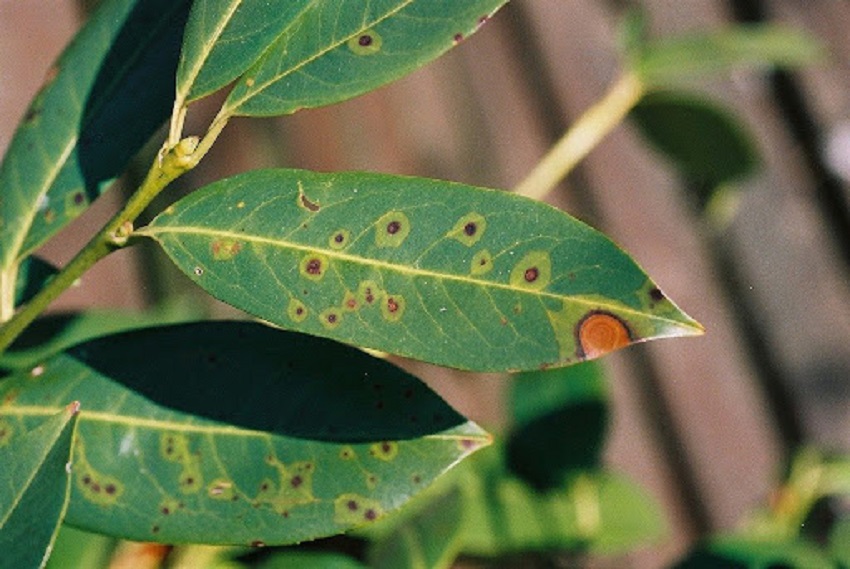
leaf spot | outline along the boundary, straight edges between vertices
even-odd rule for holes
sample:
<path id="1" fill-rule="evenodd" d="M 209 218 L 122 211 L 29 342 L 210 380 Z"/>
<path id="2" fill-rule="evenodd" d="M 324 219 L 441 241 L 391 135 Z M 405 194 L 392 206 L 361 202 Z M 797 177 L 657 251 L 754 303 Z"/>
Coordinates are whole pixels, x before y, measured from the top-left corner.
<path id="1" fill-rule="evenodd" d="M 406 304 L 402 295 L 387 295 L 385 302 L 382 305 L 382 314 L 385 319 L 391 322 L 398 322 L 401 318 L 404 312 Z"/>
<path id="2" fill-rule="evenodd" d="M 229 239 L 221 239 L 221 240 L 212 241 L 211 248 L 213 259 L 217 261 L 225 261 L 233 259 L 242 249 L 242 245 L 237 241 Z"/>
<path id="3" fill-rule="evenodd" d="M 370 446 L 369 454 L 374 458 L 384 461 L 391 461 L 395 459 L 399 452 L 399 446 L 397 442 L 385 441 L 383 442 L 375 443 Z"/>
<path id="4" fill-rule="evenodd" d="M 403 243 L 409 234 L 411 228 L 409 220 L 405 214 L 399 211 L 392 211 L 382 216 L 376 223 L 376 244 L 380 247 L 398 247 Z"/>
<path id="5" fill-rule="evenodd" d="M 300 262 L 299 269 L 302 276 L 314 281 L 320 281 L 325 274 L 328 262 L 326 256 L 315 254 L 311 254 L 304 257 Z"/>
<path id="6" fill-rule="evenodd" d="M 602 311 L 592 311 L 581 319 L 576 326 L 577 354 L 580 359 L 590 359 L 598 357 L 612 351 L 626 346 L 633 341 L 632 334 L 624 321 L 611 313 Z"/>
<path id="7" fill-rule="evenodd" d="M 337 497 L 334 501 L 334 521 L 338 524 L 346 526 L 358 525 L 367 522 L 376 520 L 382 515 L 384 510 L 379 501 L 371 499 L 356 494 L 346 493 Z"/>
<path id="8" fill-rule="evenodd" d="M 551 261 L 548 253 L 541 251 L 532 251 L 528 253 L 516 264 L 511 273 L 509 281 L 512 286 L 536 290 L 540 290 L 544 288 L 549 284 L 551 277 Z"/>
<path id="9" fill-rule="evenodd" d="M 308 315 L 308 311 L 306 305 L 302 302 L 294 298 L 292 298 L 289 303 L 287 310 L 288 317 L 293 321 L 299 323 L 305 321 Z"/>
<path id="10" fill-rule="evenodd" d="M 469 247 L 476 244 L 483 236 L 487 226 L 486 219 L 480 214 L 476 212 L 472 212 L 459 219 L 448 233 L 447 236 L 456 240 Z"/>
<path id="11" fill-rule="evenodd" d="M 320 313 L 319 318 L 323 326 L 327 329 L 333 329 L 339 326 L 342 320 L 342 314 L 335 308 L 329 308 Z"/>
<path id="12" fill-rule="evenodd" d="M 373 30 L 367 30 L 349 39 L 347 43 L 348 48 L 356 55 L 366 56 L 376 54 L 381 50 L 382 42 L 382 38 Z"/>
<path id="13" fill-rule="evenodd" d="M 343 248 L 348 245 L 350 238 L 350 231 L 342 229 L 333 233 L 329 239 L 329 245 L 332 249 L 339 250 Z"/>
<path id="14" fill-rule="evenodd" d="M 476 253 L 473 257 L 471 262 L 470 271 L 471 275 L 482 275 L 487 273 L 492 270 L 493 266 L 492 255 L 488 250 L 484 249 Z"/>

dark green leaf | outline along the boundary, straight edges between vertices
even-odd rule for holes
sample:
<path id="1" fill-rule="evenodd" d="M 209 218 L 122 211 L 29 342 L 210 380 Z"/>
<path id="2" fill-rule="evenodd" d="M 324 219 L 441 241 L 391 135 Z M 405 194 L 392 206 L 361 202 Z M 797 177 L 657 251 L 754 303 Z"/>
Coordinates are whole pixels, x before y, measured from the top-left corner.
<path id="1" fill-rule="evenodd" d="M 46 562 L 68 504 L 72 444 L 79 404 L 74 403 L 63 408 L 59 404 L 53 409 L 42 409 L 40 414 L 26 419 L 4 406 L 0 415 L 0 471 L 4 480 L 0 487 L 0 548 L 3 566 L 28 569 L 42 567 Z"/>
<path id="2" fill-rule="evenodd" d="M 447 568 L 451 565 L 461 544 L 464 512 L 461 489 L 456 486 L 443 494 L 433 499 L 426 507 L 395 527 L 393 531 L 379 539 L 372 547 L 369 554 L 369 566 L 378 569 L 394 569 Z"/>
<path id="3" fill-rule="evenodd" d="M 453 367 L 486 370 L 523 369 L 565 365 L 600 355 L 638 340 L 701 333 L 701 327 L 676 307 L 626 254 L 601 234 L 552 207 L 511 194 L 446 182 L 363 173 L 321 174 L 291 170 L 256 171 L 213 184 L 183 199 L 136 233 L 156 238 L 182 271 L 214 296 L 280 326 Z"/>
<path id="4" fill-rule="evenodd" d="M 25 303 L 38 293 L 48 280 L 58 272 L 58 269 L 49 263 L 37 257 L 32 256 L 25 258 L 19 266 L 16 278 L 15 297 L 15 307 Z"/>
<path id="5" fill-rule="evenodd" d="M 668 86 L 675 83 L 683 77 L 704 75 L 711 72 L 720 72 L 743 68 L 780 66 L 784 67 L 797 66 L 813 62 L 823 54 L 822 48 L 815 38 L 799 31 L 768 24 L 731 27 L 721 31 L 661 40 L 647 45 L 636 62 L 636 71 L 646 86 L 652 88 Z"/>
<path id="6" fill-rule="evenodd" d="M 12 369 L 31 368 L 52 355 L 79 343 L 104 335 L 140 328 L 188 321 L 199 318 L 198 311 L 186 306 L 176 305 L 141 313 L 120 310 L 97 310 L 80 313 L 53 314 L 37 319 L 25 331 L 0 358 L 0 367 Z"/>
<path id="7" fill-rule="evenodd" d="M 705 545 L 698 548 L 675 566 L 675 569 L 713 569 L 718 567 L 748 569 L 771 569 L 780 567 L 814 569 L 837 569 L 832 560 L 814 546 L 800 541 L 785 541 L 763 540 L 738 536 L 715 537 Z"/>
<path id="8" fill-rule="evenodd" d="M 3 206 L 0 212 L 0 271 L 7 271 L 86 208 L 124 168 L 127 163 L 168 116 L 174 95 L 174 78 L 183 28 L 191 0 L 109 0 L 103 3 L 48 73 L 44 85 L 23 120 L 0 167 L 0 188 Z"/>
<path id="9" fill-rule="evenodd" d="M 701 205 L 705 206 L 716 189 L 724 184 L 738 180 L 753 173 L 759 165 L 759 159 L 755 143 L 743 124 L 728 111 L 705 99 L 678 92 L 656 92 L 645 96 L 630 114 L 644 136 L 673 163 L 687 180 L 703 190 L 698 197 Z"/>
<path id="10" fill-rule="evenodd" d="M 286 544 L 341 532 L 395 509 L 457 461 L 488 442 L 488 436 L 472 423 L 465 421 L 420 382 L 393 366 L 351 348 L 250 323 L 218 322 L 134 331 L 81 344 L 29 370 L 17 371 L 0 383 L 0 425 L 26 426 L 57 406 L 60 399 L 74 398 L 82 402 L 74 454 L 74 475 L 67 521 L 85 529 L 140 540 L 180 543 Z"/>
<path id="11" fill-rule="evenodd" d="M 370 2 L 340 2 L 336 0 L 318 0 L 305 5 L 302 10 L 278 10 L 291 18 L 247 16 L 231 30 L 226 28 L 223 35 L 224 41 L 240 37 L 240 30 L 252 27 L 263 27 L 258 20 L 271 21 L 281 32 L 254 65 L 238 80 L 223 109 L 225 115 L 275 115 L 292 113 L 301 108 L 331 104 L 374 89 L 423 66 L 478 29 L 506 0 L 374 0 Z M 228 55 L 228 66 L 198 90 L 208 91 L 243 71 L 246 55 L 256 53 L 258 39 L 265 38 L 265 34 L 250 37 L 246 49 L 226 44 L 217 50 Z M 258 2 L 231 0 L 230 6 L 239 5 L 234 17 L 250 10 L 255 13 Z M 220 8 L 211 13 L 223 14 L 224 10 Z"/>
<path id="12" fill-rule="evenodd" d="M 557 491 L 541 494 L 506 473 L 500 465 L 500 457 L 497 448 L 479 454 L 463 467 L 474 474 L 466 478 L 465 508 L 467 517 L 463 552 L 475 555 L 494 556 L 531 551 L 578 551 L 608 555 L 623 554 L 638 545 L 658 540 L 665 533 L 665 525 L 659 508 L 640 487 L 621 476 L 603 471 L 590 471 L 575 476 L 568 485 Z"/>
<path id="13" fill-rule="evenodd" d="M 515 425 L 509 435 L 505 445 L 506 460 L 509 470 L 536 489 L 545 490 L 562 487 L 571 472 L 600 468 L 600 455 L 605 435 L 608 416 L 607 389 L 601 367 L 595 362 L 586 362 L 579 365 L 557 370 L 532 372 L 516 376 L 512 383 L 511 400 Z"/>

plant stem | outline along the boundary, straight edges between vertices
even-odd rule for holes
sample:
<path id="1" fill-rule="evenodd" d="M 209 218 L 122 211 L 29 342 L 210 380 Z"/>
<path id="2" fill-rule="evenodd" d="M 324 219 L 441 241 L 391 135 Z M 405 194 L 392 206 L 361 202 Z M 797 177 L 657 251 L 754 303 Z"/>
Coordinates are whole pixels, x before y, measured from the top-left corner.
<path id="1" fill-rule="evenodd" d="M 541 199 L 547 194 L 609 133 L 620 124 L 629 112 L 639 101 L 645 92 L 644 87 L 637 76 L 631 73 L 626 73 L 615 83 L 604 97 L 582 114 L 567 132 L 549 151 L 524 180 L 517 185 L 515 193 L 536 199 Z"/>
<path id="2" fill-rule="evenodd" d="M 132 231 L 132 223 L 161 191 L 172 181 L 193 167 L 201 159 L 194 154 L 199 142 L 194 138 L 187 138 L 171 148 L 163 149 L 155 160 L 143 183 L 130 199 L 122 210 L 111 219 L 68 264 L 63 270 L 50 280 L 38 294 L 0 328 L 0 354 L 4 351 L 43 310 L 93 265 L 113 251 L 125 245 Z"/>

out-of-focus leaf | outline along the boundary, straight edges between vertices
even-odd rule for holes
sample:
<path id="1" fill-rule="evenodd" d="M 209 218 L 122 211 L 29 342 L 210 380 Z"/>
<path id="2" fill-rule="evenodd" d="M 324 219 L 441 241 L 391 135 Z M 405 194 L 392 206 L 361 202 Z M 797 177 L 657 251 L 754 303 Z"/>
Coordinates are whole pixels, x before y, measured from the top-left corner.
<path id="1" fill-rule="evenodd" d="M 466 528 L 462 552 L 490 557 L 529 551 L 580 551 L 606 555 L 622 554 L 638 545 L 658 540 L 667 530 L 659 508 L 640 487 L 621 476 L 601 471 L 589 471 L 576 476 L 562 489 L 544 494 L 536 492 L 519 480 L 508 475 L 500 465 L 497 448 L 481 453 L 463 467 L 474 474 L 465 478 Z"/>
<path id="2" fill-rule="evenodd" d="M 298 551 L 286 551 L 274 554 L 255 565 L 251 565 L 252 569 L 367 569 L 367 566 L 360 563 L 354 559 L 338 553 Z"/>
<path id="3" fill-rule="evenodd" d="M 697 197 L 701 206 L 706 206 L 715 190 L 753 173 L 760 163 L 755 143 L 744 125 L 728 111 L 705 99 L 678 92 L 654 92 L 644 97 L 632 111 L 630 117 L 649 142 L 673 163 L 685 178 L 701 191 Z"/>
<path id="4" fill-rule="evenodd" d="M 48 73 L 43 86 L 20 125 L 0 166 L 0 189 L 3 206 L 0 210 L 0 271 L 7 271 L 52 235 L 85 210 L 88 206 L 124 168 L 129 160 L 145 143 L 168 116 L 174 95 L 174 79 L 183 29 L 191 0 L 107 0 L 101 5 Z"/>
<path id="5" fill-rule="evenodd" d="M 34 321 L 6 352 L 0 355 L 0 367 L 15 369 L 31 368 L 50 356 L 72 346 L 97 337 L 124 331 L 158 325 L 172 324 L 196 319 L 201 315 L 189 305 L 175 304 L 153 310 L 139 313 L 122 310 L 96 310 L 79 313 L 52 314 Z"/>
<path id="6" fill-rule="evenodd" d="M 248 173 L 213 184 L 177 202 L 136 234 L 155 238 L 182 271 L 215 297 L 280 326 L 453 367 L 483 370 L 528 369 L 565 365 L 598 356 L 636 341 L 659 337 L 699 334 L 702 328 L 667 299 L 634 261 L 602 234 L 551 206 L 511 194 L 440 181 L 362 173 L 321 174 L 294 170 L 268 170 Z"/>
<path id="7" fill-rule="evenodd" d="M 57 268 L 45 261 L 37 257 L 31 256 L 25 259 L 19 266 L 16 278 L 15 297 L 15 307 L 25 303 L 38 293 L 48 280 L 58 272 Z"/>
<path id="8" fill-rule="evenodd" d="M 49 560 L 47 564 L 47 569 L 90 568 L 94 569 L 108 566 L 109 557 L 115 545 L 116 540 L 107 536 L 86 532 L 64 524 L 60 529 Z"/>
<path id="9" fill-rule="evenodd" d="M 509 470 L 536 489 L 545 490 L 562 487 L 571 471 L 597 469 L 600 465 L 600 455 L 605 434 L 608 415 L 606 385 L 601 366 L 594 362 L 586 362 L 579 365 L 557 370 L 530 372 L 515 376 L 512 383 L 511 402 L 515 424 L 505 443 L 505 457 Z"/>
<path id="10" fill-rule="evenodd" d="M 57 405 L 56 414 L 45 417 L 43 413 L 27 422 L 16 416 L 0 416 L 0 470 L 3 482 L 0 486 L 0 549 L 5 567 L 36 568 L 45 566 L 68 503 L 71 454 L 74 429 L 80 404 L 74 403 L 63 408 Z"/>
<path id="11" fill-rule="evenodd" d="M 262 116 L 288 114 L 303 108 L 331 104 L 377 88 L 418 68 L 437 57 L 479 28 L 506 0 L 374 0 L 370 2 L 340 2 L 336 0 L 319 0 L 304 4 L 300 10 L 280 9 L 272 16 L 257 11 L 260 0 L 231 0 L 226 3 L 219 0 L 201 4 L 217 8 L 205 11 L 198 10 L 198 17 L 209 14 L 210 20 L 226 24 L 218 39 L 210 37 L 213 26 L 197 26 L 207 32 L 196 35 L 207 40 L 212 39 L 210 59 L 226 63 L 219 71 L 202 72 L 199 87 L 182 87 L 198 94 L 209 92 L 227 83 L 229 79 L 241 74 L 225 104 L 223 112 L 226 116 L 241 115 Z M 270 34 L 274 27 L 281 31 L 252 67 L 242 74 L 246 64 Z M 204 61 L 206 47 L 186 43 L 194 61 Z M 235 41 L 248 37 L 244 48 Z M 229 23 L 223 19 L 227 14 L 233 14 Z"/>
<path id="12" fill-rule="evenodd" d="M 720 567 L 734 569 L 770 569 L 780 567 L 815 569 L 836 569 L 834 562 L 825 554 L 811 544 L 799 541 L 768 541 L 738 536 L 716 537 L 688 555 L 685 559 L 675 565 L 675 569 L 714 569 Z"/>
<path id="13" fill-rule="evenodd" d="M 850 516 L 837 522 L 830 533 L 829 544 L 829 550 L 834 559 L 840 563 L 846 568 L 850 568 Z"/>
<path id="14" fill-rule="evenodd" d="M 634 60 L 635 70 L 648 88 L 667 87 L 688 76 L 700 76 L 713 72 L 720 72 L 743 68 L 788 67 L 803 65 L 817 60 L 823 53 L 823 48 L 815 38 L 798 30 L 794 30 L 771 24 L 730 27 L 724 30 L 656 41 L 646 45 L 640 57 Z"/>
<path id="15" fill-rule="evenodd" d="M 378 569 L 412 569 L 429 568 L 436 569 L 450 567 L 461 544 L 464 515 L 462 493 L 459 487 L 455 486 L 447 492 L 435 498 L 424 508 L 398 526 L 391 532 L 374 543 L 369 553 L 369 566 Z"/>
<path id="16" fill-rule="evenodd" d="M 74 473 L 67 522 L 83 528 L 136 540 L 178 543 L 286 544 L 341 532 L 372 520 L 401 505 L 456 462 L 490 441 L 485 432 L 461 417 L 418 380 L 386 362 L 330 341 L 287 333 L 254 323 L 214 322 L 133 331 L 81 344 L 29 370 L 16 371 L 0 383 L 0 424 L 10 441 L 64 398 L 82 401 L 74 452 Z"/>

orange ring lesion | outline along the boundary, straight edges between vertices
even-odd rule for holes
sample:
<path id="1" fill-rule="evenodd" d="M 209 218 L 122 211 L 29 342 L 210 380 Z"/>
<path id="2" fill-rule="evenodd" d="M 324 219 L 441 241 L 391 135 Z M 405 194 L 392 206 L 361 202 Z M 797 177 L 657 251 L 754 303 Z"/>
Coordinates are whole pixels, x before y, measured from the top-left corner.
<path id="1" fill-rule="evenodd" d="M 592 311 L 583 317 L 576 327 L 577 355 L 583 359 L 592 359 L 626 346 L 634 341 L 631 331 L 624 321 L 611 313 L 600 311 Z"/>

